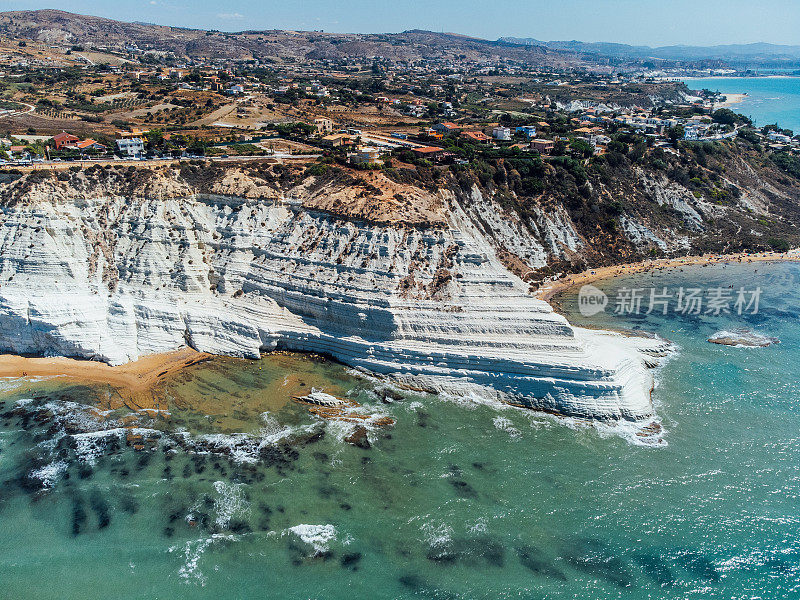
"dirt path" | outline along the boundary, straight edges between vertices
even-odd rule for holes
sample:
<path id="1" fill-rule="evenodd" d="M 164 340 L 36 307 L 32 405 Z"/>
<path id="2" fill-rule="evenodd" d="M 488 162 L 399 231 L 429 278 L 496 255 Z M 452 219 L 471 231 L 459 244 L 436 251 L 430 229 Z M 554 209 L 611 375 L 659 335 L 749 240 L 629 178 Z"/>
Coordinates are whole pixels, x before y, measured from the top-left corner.
<path id="1" fill-rule="evenodd" d="M 238 105 L 236 102 L 224 105 L 211 113 L 187 125 L 193 126 L 209 125 L 223 118 L 236 110 Z"/>

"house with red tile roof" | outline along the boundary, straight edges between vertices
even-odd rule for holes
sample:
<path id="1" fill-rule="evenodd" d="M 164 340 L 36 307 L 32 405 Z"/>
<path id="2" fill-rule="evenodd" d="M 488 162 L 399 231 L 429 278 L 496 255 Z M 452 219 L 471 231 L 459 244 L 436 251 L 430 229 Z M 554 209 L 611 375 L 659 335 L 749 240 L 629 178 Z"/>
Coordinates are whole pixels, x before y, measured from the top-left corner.
<path id="1" fill-rule="evenodd" d="M 104 151 L 108 148 L 106 146 L 92 139 L 87 139 L 78 142 L 72 146 L 70 146 L 82 151 L 87 150 Z"/>
<path id="2" fill-rule="evenodd" d="M 469 131 L 460 133 L 460 137 L 481 143 L 491 141 L 492 138 L 480 131 Z"/>
<path id="3" fill-rule="evenodd" d="M 438 132 L 445 133 L 454 133 L 462 129 L 454 123 L 450 122 L 443 122 L 445 123 L 436 124 L 431 127 Z"/>
<path id="4" fill-rule="evenodd" d="M 55 146 L 55 150 L 60 150 L 65 146 L 69 146 L 79 141 L 78 137 L 68 133 L 62 131 L 62 133 L 57 134 L 52 138 Z"/>
<path id="5" fill-rule="evenodd" d="M 443 149 L 438 147 L 427 146 L 425 147 L 421 147 L 413 148 L 413 152 L 417 157 L 428 158 L 434 156 L 439 153 L 444 151 Z"/>

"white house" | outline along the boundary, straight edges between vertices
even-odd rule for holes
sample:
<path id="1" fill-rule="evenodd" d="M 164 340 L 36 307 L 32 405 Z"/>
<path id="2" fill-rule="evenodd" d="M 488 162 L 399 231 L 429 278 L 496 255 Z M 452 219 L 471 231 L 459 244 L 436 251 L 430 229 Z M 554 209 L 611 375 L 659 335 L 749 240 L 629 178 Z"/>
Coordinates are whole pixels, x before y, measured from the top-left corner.
<path id="1" fill-rule="evenodd" d="M 510 128 L 500 126 L 493 129 L 492 134 L 495 139 L 503 141 L 507 141 L 511 140 L 511 132 Z"/>
<path id="2" fill-rule="evenodd" d="M 790 136 L 774 131 L 770 131 L 767 135 L 768 139 L 775 142 L 786 143 L 791 143 L 792 139 Z"/>
<path id="3" fill-rule="evenodd" d="M 116 145 L 118 153 L 125 158 L 140 158 L 144 153 L 145 149 L 143 140 L 141 138 L 134 137 L 130 138 L 116 139 Z"/>

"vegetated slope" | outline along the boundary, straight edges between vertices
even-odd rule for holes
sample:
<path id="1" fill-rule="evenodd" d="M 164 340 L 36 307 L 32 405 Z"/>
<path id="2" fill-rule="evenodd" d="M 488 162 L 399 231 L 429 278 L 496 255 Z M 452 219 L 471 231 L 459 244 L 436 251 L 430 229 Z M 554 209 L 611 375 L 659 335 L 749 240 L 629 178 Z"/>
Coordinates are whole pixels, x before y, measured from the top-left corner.
<path id="1" fill-rule="evenodd" d="M 800 245 L 800 162 L 797 157 L 767 154 L 742 138 L 727 142 L 683 144 L 679 156 L 635 143 L 618 143 L 608 154 L 583 161 L 563 156 L 546 160 L 526 153 L 474 161 L 466 166 L 436 167 L 421 163 L 412 169 L 403 164 L 379 171 L 357 171 L 330 163 L 306 167 L 251 163 L 234 166 L 202 161 L 175 168 L 92 168 L 83 173 L 63 172 L 56 174 L 30 173 L 0 190 L 3 204 L 25 202 L 31 194 L 47 194 L 54 199 L 78 195 L 160 196 L 185 197 L 193 193 L 285 201 L 344 219 L 391 225 L 399 228 L 440 226 L 454 219 L 483 232 L 513 271 L 533 282 L 555 269 L 575 271 L 590 266 L 609 265 L 662 256 L 777 249 Z"/>
<path id="2" fill-rule="evenodd" d="M 684 143 L 679 156 L 656 149 L 647 149 L 643 143 L 617 144 L 615 150 L 585 162 L 565 157 L 543 160 L 523 155 L 478 161 L 446 175 L 454 180 L 459 204 L 496 244 L 509 267 L 532 283 L 555 271 L 580 270 L 584 267 L 624 263 L 645 258 L 713 252 L 727 253 L 748 250 L 782 250 L 800 245 L 800 159 L 788 155 L 768 154 L 742 138 L 721 143 Z M 446 176 L 433 174 L 431 184 L 439 183 Z"/>

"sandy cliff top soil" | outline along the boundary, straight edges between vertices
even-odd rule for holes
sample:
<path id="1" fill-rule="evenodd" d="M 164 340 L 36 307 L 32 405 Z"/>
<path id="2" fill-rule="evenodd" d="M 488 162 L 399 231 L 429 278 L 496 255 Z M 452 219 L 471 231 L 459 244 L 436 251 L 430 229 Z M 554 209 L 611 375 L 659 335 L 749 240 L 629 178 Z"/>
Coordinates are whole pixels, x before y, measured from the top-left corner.
<path id="1" fill-rule="evenodd" d="M 444 204 L 440 195 L 411 184 L 393 181 L 380 172 L 368 171 L 354 171 L 337 167 L 320 176 L 308 175 L 304 166 L 288 166 L 259 163 L 245 165 L 222 165 L 211 163 L 185 163 L 180 166 L 108 167 L 91 167 L 82 171 L 34 171 L 8 183 L 0 184 L 0 203 L 6 205 L 24 202 L 52 202 L 120 196 L 130 198 L 185 198 L 197 194 L 227 196 L 254 200 L 289 201 L 309 209 L 324 211 L 343 218 L 412 226 L 445 224 Z"/>
<path id="2" fill-rule="evenodd" d="M 413 225 L 445 223 L 443 199 L 438 195 L 414 186 L 393 181 L 380 172 L 368 171 L 337 177 L 329 183 L 321 185 L 311 182 L 305 188 L 303 206 L 311 209 L 322 210 L 337 215 L 374 222 Z"/>

